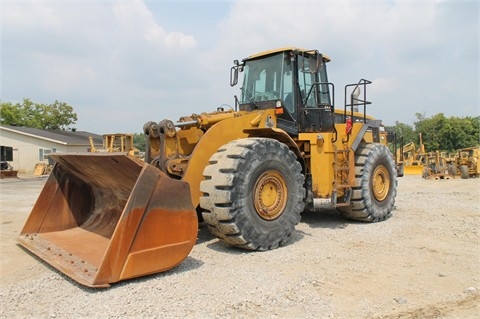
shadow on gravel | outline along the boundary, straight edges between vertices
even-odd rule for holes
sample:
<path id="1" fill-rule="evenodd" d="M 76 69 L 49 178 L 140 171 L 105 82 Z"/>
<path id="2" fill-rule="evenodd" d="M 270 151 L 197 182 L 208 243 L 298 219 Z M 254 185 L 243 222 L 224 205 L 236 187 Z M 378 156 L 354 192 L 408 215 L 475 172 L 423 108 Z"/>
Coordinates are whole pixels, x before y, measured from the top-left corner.
<path id="1" fill-rule="evenodd" d="M 158 278 L 160 280 L 163 278 L 167 278 L 171 276 L 180 274 L 194 270 L 199 268 L 203 266 L 204 262 L 200 260 L 194 258 L 188 255 L 179 265 L 167 271 L 159 273 L 144 276 L 123 281 L 118 282 L 111 285 L 111 287 L 106 289 L 114 289 L 121 288 L 125 286 L 134 285 L 141 283 L 147 282 Z M 90 292 L 95 292 L 99 289 L 90 288 L 81 286 L 77 284 L 77 285 Z"/>
<path id="2" fill-rule="evenodd" d="M 64 274 L 58 271 L 50 266 L 51 269 L 61 275 L 65 280 L 70 282 L 71 284 L 84 291 L 92 294 L 104 292 L 108 290 L 122 289 L 131 285 L 136 285 L 158 279 L 167 278 L 171 276 L 180 274 L 186 272 L 188 272 L 201 267 L 205 263 L 189 256 L 184 260 L 177 266 L 167 271 L 126 280 L 114 283 L 112 283 L 110 287 L 104 288 L 93 288 L 81 285 Z"/>
<path id="3" fill-rule="evenodd" d="M 345 228 L 350 224 L 364 224 L 362 223 L 345 219 L 339 212 L 334 209 L 323 209 L 320 211 L 306 211 L 302 213 L 300 224 L 304 224 L 313 229 L 318 228 L 341 229 Z M 259 251 L 251 251 L 232 246 L 225 243 L 218 239 L 208 231 L 207 226 L 202 222 L 199 227 L 199 233 L 196 245 L 212 241 L 212 243 L 207 244 L 207 247 L 218 252 L 238 255 L 252 253 L 259 253 Z M 307 236 L 311 236 L 310 234 L 299 229 L 297 224 L 296 230 L 288 241 L 280 247 L 287 247 L 294 244 Z"/>
<path id="4" fill-rule="evenodd" d="M 253 253 L 261 253 L 261 251 L 255 251 L 243 249 L 233 246 L 229 245 L 218 239 L 216 241 L 212 243 L 207 245 L 207 247 L 217 252 L 230 254 L 233 255 L 241 255 Z"/>
<path id="5" fill-rule="evenodd" d="M 207 244 L 207 247 L 213 250 L 220 252 L 225 252 L 233 254 L 239 254 L 251 252 L 250 251 L 231 246 L 223 242 L 214 236 L 208 229 L 207 225 L 204 223 L 199 223 L 199 230 L 196 245 L 202 244 L 210 241 L 214 242 Z"/>
<path id="6" fill-rule="evenodd" d="M 206 224 L 202 222 L 198 224 L 200 225 L 199 226 L 197 240 L 195 245 L 201 244 L 207 242 L 216 238 L 208 229 Z"/>
<path id="7" fill-rule="evenodd" d="M 311 228 L 328 228 L 332 229 L 345 228 L 350 224 L 358 222 L 348 220 L 343 217 L 340 212 L 334 209 L 323 209 L 320 211 L 316 211 L 314 212 L 310 211 L 306 211 L 302 213 L 301 218 L 301 223 L 305 223 Z"/>
<path id="8" fill-rule="evenodd" d="M 177 275 L 186 272 L 188 272 L 201 267 L 205 263 L 202 261 L 188 256 L 177 266 L 167 271 L 135 278 L 129 279 L 115 283 L 112 283 L 110 287 L 102 288 L 104 287 L 95 288 L 84 286 L 72 279 L 68 276 L 55 268 L 22 246 L 17 243 L 17 246 L 52 272 L 58 274 L 63 280 L 68 282 L 79 289 L 89 293 L 99 293 L 108 290 L 120 289 L 127 286 L 150 281 L 159 278 L 166 278 L 173 275 Z"/>

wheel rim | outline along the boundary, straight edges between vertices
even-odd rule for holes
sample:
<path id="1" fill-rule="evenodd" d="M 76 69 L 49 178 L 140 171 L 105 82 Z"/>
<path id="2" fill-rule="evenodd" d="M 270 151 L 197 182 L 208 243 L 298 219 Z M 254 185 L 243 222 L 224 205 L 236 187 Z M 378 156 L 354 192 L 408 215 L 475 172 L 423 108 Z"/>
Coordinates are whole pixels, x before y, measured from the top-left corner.
<path id="1" fill-rule="evenodd" d="M 273 220 L 277 218 L 282 214 L 287 202 L 287 189 L 285 181 L 282 175 L 276 171 L 267 171 L 262 174 L 258 178 L 254 188 L 254 204 L 256 211 L 261 218 L 268 220 Z"/>
<path id="2" fill-rule="evenodd" d="M 382 201 L 386 199 L 390 186 L 389 172 L 388 171 L 386 167 L 382 165 L 379 165 L 374 171 L 372 180 L 373 190 L 373 194 L 377 201 Z"/>

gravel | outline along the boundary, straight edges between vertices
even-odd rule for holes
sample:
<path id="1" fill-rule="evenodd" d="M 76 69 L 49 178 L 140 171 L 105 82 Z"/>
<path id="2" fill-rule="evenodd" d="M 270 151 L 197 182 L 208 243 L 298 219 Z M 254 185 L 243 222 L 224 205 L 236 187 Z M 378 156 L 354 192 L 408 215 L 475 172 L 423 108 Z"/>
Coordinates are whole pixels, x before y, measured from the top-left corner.
<path id="1" fill-rule="evenodd" d="M 396 207 L 392 217 L 384 222 L 371 224 L 348 221 L 332 210 L 313 213 L 304 213 L 295 233 L 287 245 L 272 251 L 250 252 L 232 248 L 213 238 L 202 225 L 199 230 L 198 240 L 191 253 L 179 266 L 167 272 L 117 283 L 106 289 L 94 289 L 83 287 L 16 245 L 16 239 L 46 179 L 25 177 L 0 181 L 1 248 L 2 252 L 0 290 L 1 303 L 0 318 L 303 318 L 479 318 L 480 244 L 480 179 L 425 180 L 418 176 L 399 177 Z"/>

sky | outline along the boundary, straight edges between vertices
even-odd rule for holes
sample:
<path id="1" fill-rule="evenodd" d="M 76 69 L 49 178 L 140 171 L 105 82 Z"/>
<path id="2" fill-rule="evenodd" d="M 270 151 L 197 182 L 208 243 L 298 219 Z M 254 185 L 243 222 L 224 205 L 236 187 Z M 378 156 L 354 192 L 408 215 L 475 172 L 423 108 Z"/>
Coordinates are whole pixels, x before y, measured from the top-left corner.
<path id="1" fill-rule="evenodd" d="M 80 0 L 0 0 L 0 101 L 18 103 L 26 97 L 36 103 L 50 104 L 57 100 L 72 105 L 79 119 L 73 126 L 78 130 L 100 134 L 115 133 L 142 133 L 143 123 L 168 119 L 176 121 L 182 116 L 216 110 L 219 106 L 234 107 L 234 95 L 239 93 L 239 85 L 232 88 L 229 83 L 232 62 L 262 51 L 287 46 L 318 50 L 332 58 L 328 65 L 329 81 L 335 84 L 335 106 L 343 108 L 343 87 L 364 78 L 373 81 L 366 94 L 371 103 L 368 114 L 383 120 L 384 125 L 393 125 L 397 122 L 413 125 L 419 113 L 428 118 L 442 112 L 447 117 L 480 116 L 479 77 L 480 5 L 478 1 L 312 1 L 302 0 L 252 1 Z"/>

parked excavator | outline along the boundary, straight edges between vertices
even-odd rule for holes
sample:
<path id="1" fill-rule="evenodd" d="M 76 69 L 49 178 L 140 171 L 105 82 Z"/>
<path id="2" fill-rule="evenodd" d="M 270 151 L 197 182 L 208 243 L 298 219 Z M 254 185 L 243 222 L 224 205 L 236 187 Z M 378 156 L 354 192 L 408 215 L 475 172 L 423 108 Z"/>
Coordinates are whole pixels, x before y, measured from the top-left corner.
<path id="1" fill-rule="evenodd" d="M 326 64 L 331 58 L 317 51 L 288 47 L 259 53 L 234 62 L 229 78 L 232 86 L 238 83 L 240 73 L 244 74 L 240 97 L 235 97 L 235 107 L 182 117 L 176 122 L 169 120 L 147 122 L 144 127 L 147 145 L 144 161 L 124 153 L 51 154 L 56 163 L 19 237 L 20 244 L 62 272 L 84 285 L 92 287 L 106 287 L 118 281 L 163 271 L 174 267 L 187 257 L 196 242 L 199 218 L 212 233 L 227 244 L 249 250 L 268 250 L 287 244 L 304 209 L 315 209 L 317 201 L 339 211 L 348 218 L 368 222 L 377 222 L 388 219 L 394 207 L 397 182 L 396 163 L 386 144 L 387 135 L 382 130 L 381 121 L 367 116 L 366 88 L 371 82 L 364 79 L 345 87 L 345 104 L 340 116 L 335 116 L 334 98 L 335 86 L 327 80 Z"/>

